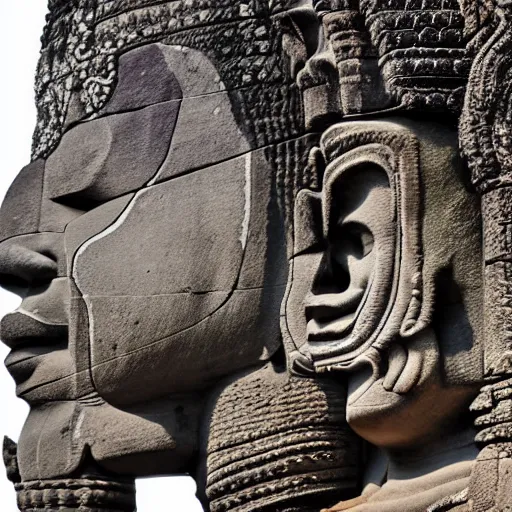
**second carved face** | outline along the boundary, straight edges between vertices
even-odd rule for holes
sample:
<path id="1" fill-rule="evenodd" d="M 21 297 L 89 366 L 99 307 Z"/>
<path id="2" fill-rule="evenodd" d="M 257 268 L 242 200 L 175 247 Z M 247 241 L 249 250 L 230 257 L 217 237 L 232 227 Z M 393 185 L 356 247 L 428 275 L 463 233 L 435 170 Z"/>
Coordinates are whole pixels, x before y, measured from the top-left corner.
<path id="1" fill-rule="evenodd" d="M 455 131 L 433 124 L 392 119 L 383 121 L 345 123 L 333 126 L 324 135 L 316 155 L 325 168 L 321 192 L 303 190 L 296 200 L 294 249 L 290 262 L 289 288 L 283 306 L 283 334 L 291 366 L 298 372 L 342 371 L 349 376 L 348 420 L 365 438 L 367 422 L 379 415 L 378 402 L 385 409 L 403 407 L 407 395 L 422 408 L 443 389 L 444 396 L 461 403 L 445 404 L 455 412 L 464 408 L 482 374 L 480 344 L 481 318 L 477 306 L 481 291 L 481 277 L 477 257 L 481 247 L 478 201 L 466 187 L 462 164 L 458 158 Z M 445 223 L 437 223 L 434 212 L 443 206 L 449 214 Z M 395 433 L 401 431 L 396 424 L 388 429 Z M 455 390 L 455 396 L 445 391 L 449 388 Z M 400 414 L 386 415 L 400 420 Z"/>

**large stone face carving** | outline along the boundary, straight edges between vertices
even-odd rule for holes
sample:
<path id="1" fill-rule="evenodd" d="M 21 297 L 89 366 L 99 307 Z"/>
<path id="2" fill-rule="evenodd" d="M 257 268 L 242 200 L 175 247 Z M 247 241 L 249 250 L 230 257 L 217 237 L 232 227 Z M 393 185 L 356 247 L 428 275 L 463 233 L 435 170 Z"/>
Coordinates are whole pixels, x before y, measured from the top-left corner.
<path id="1" fill-rule="evenodd" d="M 5 362 L 31 411 L 17 447 L 7 440 L 3 449 L 9 476 L 17 488 L 19 509 L 134 511 L 134 477 L 189 472 L 198 481 L 198 494 L 206 510 L 246 512 L 345 510 L 357 512 L 505 511 L 511 506 L 510 475 L 512 433 L 510 409 L 510 103 L 511 7 L 506 0 L 266 1 L 51 0 L 36 83 L 38 118 L 31 162 L 13 182 L 0 212 L 0 283 L 22 294 L 22 306 L 1 321 L 1 339 L 13 349 Z"/>
<path id="2" fill-rule="evenodd" d="M 326 164 L 321 193 L 302 190 L 297 197 L 295 254 L 291 261 L 291 284 L 285 306 L 291 367 L 309 366 L 318 372 L 339 371 L 347 374 L 348 398 L 346 416 L 351 428 L 387 456 L 387 477 L 378 476 L 384 484 L 379 492 L 367 491 L 368 510 L 425 510 L 437 497 L 443 497 L 456 482 L 461 486 L 469 475 L 468 454 L 476 455 L 467 411 L 482 379 L 481 327 L 481 227 L 478 196 L 466 190 L 454 131 L 437 124 L 395 118 L 334 125 L 323 135 L 320 147 Z M 426 475 L 413 484 L 394 481 L 422 471 L 406 460 L 423 457 L 440 468 L 447 465 L 443 475 Z M 438 214 L 441 207 L 447 212 L 441 223 Z M 416 492 L 413 504 L 407 503 Z"/>
<path id="3" fill-rule="evenodd" d="M 206 451 L 218 443 L 230 453 L 230 431 L 218 438 L 202 435 L 211 420 L 218 423 L 220 406 L 241 408 L 241 418 L 250 413 L 254 388 L 241 386 L 246 398 L 231 394 L 227 383 L 243 372 L 262 371 L 266 391 L 290 400 L 289 418 L 302 403 L 305 411 L 312 395 L 316 408 L 307 416 L 317 427 L 312 436 L 308 419 L 278 421 L 267 433 L 266 422 L 280 405 L 277 401 L 259 406 L 263 429 L 243 439 L 249 452 L 256 441 L 276 460 L 268 462 L 264 450 L 255 462 L 257 483 L 266 490 L 262 496 L 251 495 L 246 481 L 230 498 L 209 479 L 198 490 L 213 502 L 243 504 L 251 509 L 279 506 L 285 509 L 302 496 L 324 506 L 336 500 L 340 489 L 349 496 L 357 481 L 353 468 L 359 444 L 351 442 L 343 419 L 345 396 L 336 394 L 337 384 L 292 381 L 282 366 L 279 313 L 287 279 L 286 238 L 291 232 L 284 220 L 295 191 L 315 180 L 306 169 L 307 156 L 316 136 L 304 135 L 300 97 L 292 73 L 308 56 L 308 47 L 295 27 L 294 17 L 312 17 L 312 11 L 287 3 L 252 2 L 234 6 L 229 2 L 51 2 L 36 86 L 39 112 L 32 164 L 23 170 L 8 194 L 2 210 L 2 284 L 21 291 L 25 299 L 18 310 L 2 319 L 2 340 L 13 349 L 5 363 L 17 383 L 17 394 L 31 405 L 31 412 L 21 435 L 17 454 L 6 452 L 16 470 L 19 508 L 29 511 L 40 503 L 55 509 L 63 499 L 68 507 L 113 510 L 115 505 L 133 509 L 133 477 L 187 471 L 195 475 L 227 470 L 223 459 L 206 461 Z M 267 469 L 292 465 L 274 492 L 275 479 L 258 476 Z M 91 488 L 86 501 L 79 501 L 83 487 Z"/>

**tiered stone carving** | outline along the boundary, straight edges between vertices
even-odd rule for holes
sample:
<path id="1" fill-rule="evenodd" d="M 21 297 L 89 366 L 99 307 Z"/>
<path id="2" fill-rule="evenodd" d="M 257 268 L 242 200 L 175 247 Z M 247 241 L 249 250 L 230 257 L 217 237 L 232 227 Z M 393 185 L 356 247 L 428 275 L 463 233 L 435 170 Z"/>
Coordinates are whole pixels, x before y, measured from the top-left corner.
<path id="1" fill-rule="evenodd" d="M 13 350 L 5 362 L 31 412 L 17 445 L 5 440 L 4 459 L 22 511 L 47 510 L 133 511 L 135 477 L 188 472 L 196 479 L 202 505 L 213 512 L 300 512 L 351 510 L 355 512 L 504 512 L 512 506 L 511 233 L 511 135 L 512 3 L 508 0 L 177 0 L 51 0 L 36 83 L 38 115 L 31 163 L 15 178 L 0 212 L 0 283 L 24 296 L 20 307 L 1 321 L 1 338 Z"/>

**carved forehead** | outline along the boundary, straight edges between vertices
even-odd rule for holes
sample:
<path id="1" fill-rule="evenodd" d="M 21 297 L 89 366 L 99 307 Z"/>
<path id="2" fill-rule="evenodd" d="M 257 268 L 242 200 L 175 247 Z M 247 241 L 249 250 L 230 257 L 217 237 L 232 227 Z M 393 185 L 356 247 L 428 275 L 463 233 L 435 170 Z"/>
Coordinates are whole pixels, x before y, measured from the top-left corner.
<path id="1" fill-rule="evenodd" d="M 467 215 L 463 213 L 453 218 L 461 225 L 471 227 L 474 223 L 473 207 L 462 206 L 474 202 L 473 195 L 466 190 L 466 184 L 469 180 L 469 171 L 462 165 L 458 152 L 457 131 L 439 124 L 416 121 L 403 118 L 389 119 L 380 121 L 363 121 L 337 124 L 326 131 L 322 137 L 320 146 L 327 165 L 323 181 L 324 187 L 330 187 L 345 173 L 359 174 L 371 165 L 379 167 L 386 171 L 392 187 L 397 189 L 400 200 L 396 206 L 410 213 L 410 204 L 417 204 L 414 209 L 424 200 L 428 203 L 429 213 L 444 207 L 459 211 L 467 210 Z M 432 208 L 433 202 L 438 207 Z M 433 227 L 437 225 L 434 218 Z"/>
<path id="2" fill-rule="evenodd" d="M 213 63 L 229 90 L 249 89 L 260 86 L 267 90 L 253 93 L 253 97 L 276 97 L 270 86 L 285 81 L 280 43 L 281 30 L 277 18 L 285 11 L 293 7 L 298 2 L 286 0 L 270 3 L 266 0 L 253 0 L 246 3 L 233 2 L 229 0 L 160 1 L 150 0 L 74 0 L 70 2 L 54 2 L 50 4 L 50 12 L 43 40 L 43 47 L 36 82 L 36 94 L 38 110 L 38 122 L 34 137 L 33 157 L 47 156 L 58 143 L 67 123 L 70 104 L 82 111 L 81 118 L 93 117 L 104 107 L 115 87 L 120 56 L 133 49 L 143 45 L 157 42 L 186 47 L 203 52 Z M 250 92 L 240 92 L 242 103 L 251 103 Z M 268 116 L 268 112 L 258 112 L 259 117 Z M 251 107 L 245 117 L 250 117 Z"/>

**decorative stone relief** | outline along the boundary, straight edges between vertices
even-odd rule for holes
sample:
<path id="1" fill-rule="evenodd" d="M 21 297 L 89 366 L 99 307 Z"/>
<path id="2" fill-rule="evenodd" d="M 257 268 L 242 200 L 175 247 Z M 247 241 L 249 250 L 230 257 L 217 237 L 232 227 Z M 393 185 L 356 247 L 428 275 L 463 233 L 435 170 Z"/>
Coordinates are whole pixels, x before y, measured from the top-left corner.
<path id="1" fill-rule="evenodd" d="M 0 337 L 12 350 L 5 363 L 31 410 L 17 445 L 6 438 L 3 451 L 8 477 L 16 487 L 19 510 L 134 511 L 136 477 L 188 473 L 196 480 L 202 506 L 213 512 L 443 512 L 504 512 L 512 507 L 511 230 L 511 120 L 512 4 L 509 0 L 174 0 L 51 0 L 36 80 L 37 119 L 32 159 L 13 182 L 0 211 L 0 284 L 24 297 L 20 307 L 0 321 Z M 174 507 L 171 493 L 162 507 Z"/>

